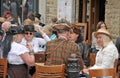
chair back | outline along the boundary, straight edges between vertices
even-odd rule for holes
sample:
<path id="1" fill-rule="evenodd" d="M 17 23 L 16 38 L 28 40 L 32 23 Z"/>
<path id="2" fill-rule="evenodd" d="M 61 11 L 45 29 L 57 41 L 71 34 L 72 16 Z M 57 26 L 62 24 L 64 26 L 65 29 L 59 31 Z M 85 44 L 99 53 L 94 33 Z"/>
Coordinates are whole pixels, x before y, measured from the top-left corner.
<path id="1" fill-rule="evenodd" d="M 89 72 L 89 78 L 96 77 L 111 76 L 113 77 L 111 78 L 116 78 L 116 72 L 115 68 L 109 68 L 107 69 L 90 69 Z"/>
<path id="2" fill-rule="evenodd" d="M 7 72 L 7 59 L 0 58 L 0 78 L 6 78 Z"/>
<path id="3" fill-rule="evenodd" d="M 90 78 L 95 77 L 108 76 L 112 76 L 112 78 L 116 78 L 116 70 L 118 62 L 118 59 L 115 59 L 114 66 L 114 68 L 100 69 L 91 69 L 89 70 L 89 74 Z"/>
<path id="4" fill-rule="evenodd" d="M 96 54 L 94 53 L 90 53 L 90 66 L 93 66 L 95 63 Z"/>
<path id="5" fill-rule="evenodd" d="M 95 63 L 96 54 L 94 53 L 90 53 L 90 66 L 93 66 Z M 118 59 L 115 59 L 114 66 L 116 69 L 118 64 Z"/>
<path id="6" fill-rule="evenodd" d="M 36 74 L 35 78 L 64 78 L 65 72 L 64 74 L 65 66 L 64 64 L 60 65 L 49 65 L 51 66 L 47 65 L 40 65 L 36 64 L 35 67 L 36 65 Z"/>

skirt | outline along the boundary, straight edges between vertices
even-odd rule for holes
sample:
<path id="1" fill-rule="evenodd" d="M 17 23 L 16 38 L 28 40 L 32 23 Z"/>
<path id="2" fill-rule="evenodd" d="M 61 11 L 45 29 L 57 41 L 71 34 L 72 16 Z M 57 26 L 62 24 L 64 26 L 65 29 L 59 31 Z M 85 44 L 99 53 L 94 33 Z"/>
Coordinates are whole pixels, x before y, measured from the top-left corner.
<path id="1" fill-rule="evenodd" d="M 8 74 L 10 77 L 11 78 L 29 78 L 28 69 L 27 65 L 26 64 L 22 64 L 18 65 L 8 64 Z"/>

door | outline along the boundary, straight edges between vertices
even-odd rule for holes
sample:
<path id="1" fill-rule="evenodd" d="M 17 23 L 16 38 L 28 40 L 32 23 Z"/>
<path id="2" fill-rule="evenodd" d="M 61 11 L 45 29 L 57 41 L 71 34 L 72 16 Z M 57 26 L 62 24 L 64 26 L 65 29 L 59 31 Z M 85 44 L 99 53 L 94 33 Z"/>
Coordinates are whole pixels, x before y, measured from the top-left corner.
<path id="1" fill-rule="evenodd" d="M 89 0 L 90 7 L 88 8 L 90 8 L 89 15 L 88 30 L 89 28 L 88 33 L 88 40 L 91 41 L 91 35 L 93 31 L 96 31 L 96 26 L 99 20 L 100 21 L 104 21 L 105 17 L 104 14 L 105 16 L 105 4 L 106 0 Z"/>
<path id="2" fill-rule="evenodd" d="M 82 4 L 78 5 L 83 7 L 82 10 L 82 14 L 80 13 L 81 11 L 79 12 L 79 16 L 81 14 L 82 16 L 80 17 L 82 17 L 81 21 L 79 19 L 79 23 L 80 22 L 82 21 L 82 22 L 87 23 L 87 37 L 86 37 L 89 44 L 91 44 L 91 42 L 92 32 L 96 30 L 96 26 L 99 20 L 100 21 L 104 21 L 105 17 L 104 14 L 105 16 L 105 1 L 107 0 L 80 0 L 80 4 L 82 1 Z"/>

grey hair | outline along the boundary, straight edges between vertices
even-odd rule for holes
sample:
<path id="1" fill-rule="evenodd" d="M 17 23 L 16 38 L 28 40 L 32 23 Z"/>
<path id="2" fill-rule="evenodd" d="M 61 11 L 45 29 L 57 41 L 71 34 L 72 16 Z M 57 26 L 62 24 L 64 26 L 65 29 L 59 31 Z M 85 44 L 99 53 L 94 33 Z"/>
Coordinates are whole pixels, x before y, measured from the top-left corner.
<path id="1" fill-rule="evenodd" d="M 106 47 L 109 43 L 110 42 L 112 41 L 110 37 L 106 35 L 102 34 L 101 34 L 103 41 L 103 47 Z"/>

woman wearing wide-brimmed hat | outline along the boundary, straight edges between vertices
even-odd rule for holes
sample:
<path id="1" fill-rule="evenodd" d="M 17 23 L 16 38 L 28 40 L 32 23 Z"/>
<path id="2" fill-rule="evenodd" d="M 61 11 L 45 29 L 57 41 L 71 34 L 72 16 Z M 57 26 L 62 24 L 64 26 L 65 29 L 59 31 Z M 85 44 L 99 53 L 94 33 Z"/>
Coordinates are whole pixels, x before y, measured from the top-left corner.
<path id="1" fill-rule="evenodd" d="M 97 52 L 96 59 L 94 66 L 90 67 L 90 69 L 100 69 L 109 68 L 113 68 L 114 66 L 115 59 L 118 59 L 118 51 L 114 44 L 112 40 L 112 35 L 105 29 L 102 28 L 100 29 L 96 32 L 94 33 L 96 34 L 94 34 L 97 39 L 97 43 L 100 47 L 101 49 Z"/>

